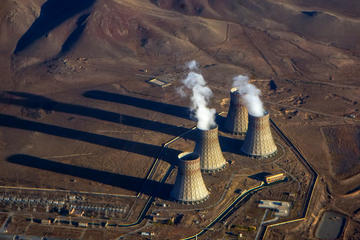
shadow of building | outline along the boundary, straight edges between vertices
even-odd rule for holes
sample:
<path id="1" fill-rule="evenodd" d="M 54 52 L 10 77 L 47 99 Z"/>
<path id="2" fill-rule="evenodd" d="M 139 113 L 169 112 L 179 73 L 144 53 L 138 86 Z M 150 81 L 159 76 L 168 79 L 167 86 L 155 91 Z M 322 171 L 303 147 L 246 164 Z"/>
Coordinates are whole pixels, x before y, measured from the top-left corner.
<path id="1" fill-rule="evenodd" d="M 140 178 L 103 171 L 61 163 L 28 155 L 19 154 L 13 155 L 7 158 L 7 161 L 11 163 L 29 167 L 48 171 L 58 173 L 89 180 L 108 185 L 146 194 L 150 196 L 164 198 L 162 199 L 167 199 L 172 186 L 171 184 L 162 183 L 152 180 L 147 180 Z"/>

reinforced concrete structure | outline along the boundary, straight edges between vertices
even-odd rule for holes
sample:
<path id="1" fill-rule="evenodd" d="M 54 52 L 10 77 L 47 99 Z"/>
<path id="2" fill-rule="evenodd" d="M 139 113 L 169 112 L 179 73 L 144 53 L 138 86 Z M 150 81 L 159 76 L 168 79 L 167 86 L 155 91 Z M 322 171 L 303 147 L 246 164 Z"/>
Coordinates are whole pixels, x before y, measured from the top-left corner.
<path id="1" fill-rule="evenodd" d="M 263 208 L 274 209 L 275 211 L 275 217 L 285 217 L 289 215 L 291 206 L 290 202 L 281 201 L 265 200 L 260 200 L 258 206 L 259 208 Z"/>
<path id="2" fill-rule="evenodd" d="M 240 150 L 247 155 L 255 157 L 262 157 L 266 158 L 276 153 L 277 149 L 272 136 L 270 128 L 269 118 L 269 114 L 265 111 L 264 116 L 260 117 L 255 117 L 249 114 L 248 130 L 243 144 Z"/>
<path id="3" fill-rule="evenodd" d="M 221 150 L 219 142 L 218 133 L 218 127 L 217 125 L 208 130 L 204 130 L 198 129 L 197 132 L 198 136 L 195 147 L 194 152 L 200 155 L 201 170 L 204 172 L 213 172 L 218 171 L 222 169 L 226 166 L 226 161 Z"/>
<path id="4" fill-rule="evenodd" d="M 199 203 L 204 201 L 208 198 L 209 194 L 204 182 L 202 176 L 200 168 L 200 158 L 198 154 L 188 152 L 184 152 L 178 155 L 178 171 L 175 183 L 171 192 L 170 195 L 174 200 L 187 204 L 194 204 Z"/>
<path id="5" fill-rule="evenodd" d="M 233 134 L 239 135 L 243 135 L 247 133 L 246 132 L 248 128 L 248 112 L 245 106 L 241 104 L 240 99 L 240 95 L 237 88 L 232 88 L 230 92 L 230 104 L 226 120 L 225 121 L 224 126 L 226 130 Z"/>

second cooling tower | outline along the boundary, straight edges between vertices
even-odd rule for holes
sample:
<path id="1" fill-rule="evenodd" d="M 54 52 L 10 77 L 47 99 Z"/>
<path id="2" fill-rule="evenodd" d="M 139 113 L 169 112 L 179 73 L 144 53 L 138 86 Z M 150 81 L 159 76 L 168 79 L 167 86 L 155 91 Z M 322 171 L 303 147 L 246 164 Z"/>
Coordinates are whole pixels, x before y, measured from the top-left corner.
<path id="1" fill-rule="evenodd" d="M 200 167 L 200 159 L 198 154 L 189 152 L 185 152 L 178 155 L 178 172 L 175 183 L 172 190 L 170 194 L 171 197 L 176 200 L 183 203 L 190 204 L 200 203 L 208 198 L 209 194 L 202 177 Z"/>
<path id="2" fill-rule="evenodd" d="M 198 133 L 196 144 L 194 151 L 195 153 L 199 154 L 200 158 L 201 166 L 201 170 L 205 172 L 213 172 L 218 171 L 222 169 L 226 166 L 226 161 L 222 153 L 219 142 L 218 133 L 218 127 L 217 125 L 208 130 L 197 129 L 197 135 Z"/>
<path id="3" fill-rule="evenodd" d="M 226 130 L 233 134 L 237 134 L 242 135 L 246 133 L 248 126 L 248 112 L 245 106 L 240 103 L 240 96 L 237 88 L 232 88 L 230 92 L 230 104 L 227 117 L 225 121 L 224 126 Z"/>
<path id="4" fill-rule="evenodd" d="M 242 146 L 241 151 L 250 156 L 257 157 L 268 157 L 276 153 L 277 149 L 272 136 L 270 128 L 269 118 L 269 114 L 265 111 L 264 116 L 260 117 L 256 117 L 249 115 L 248 130 L 244 142 Z"/>

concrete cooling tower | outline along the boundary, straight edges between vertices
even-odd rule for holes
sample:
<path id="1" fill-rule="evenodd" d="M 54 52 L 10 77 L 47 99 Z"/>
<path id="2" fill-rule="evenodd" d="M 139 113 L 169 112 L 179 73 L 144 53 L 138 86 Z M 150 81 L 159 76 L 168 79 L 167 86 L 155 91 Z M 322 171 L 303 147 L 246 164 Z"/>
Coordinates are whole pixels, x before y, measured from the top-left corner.
<path id="1" fill-rule="evenodd" d="M 209 193 L 205 185 L 201 174 L 200 165 L 200 158 L 198 154 L 188 152 L 184 152 L 178 155 L 178 171 L 175 183 L 172 190 L 170 194 L 171 198 L 183 203 L 188 204 L 194 204 L 199 203 L 204 201 L 209 197 Z"/>
<path id="2" fill-rule="evenodd" d="M 249 119 L 248 130 L 243 144 L 241 150 L 245 154 L 256 157 L 261 157 L 265 158 L 270 156 L 276 153 L 277 149 L 272 136 L 270 128 L 269 115 L 266 111 L 263 117 L 256 117 L 249 115 Z"/>
<path id="3" fill-rule="evenodd" d="M 248 126 L 248 112 L 245 106 L 240 103 L 240 98 L 239 93 L 237 88 L 232 88 L 230 92 L 230 104 L 226 120 L 225 121 L 224 126 L 226 130 L 233 134 L 240 135 L 242 135 L 246 133 Z"/>
<path id="4" fill-rule="evenodd" d="M 213 172 L 218 171 L 222 169 L 226 166 L 226 161 L 222 153 L 219 142 L 218 133 L 218 127 L 217 125 L 212 128 L 208 130 L 197 129 L 198 139 L 197 137 L 196 145 L 194 151 L 195 153 L 199 154 L 200 158 L 201 166 L 201 170 L 205 172 Z"/>

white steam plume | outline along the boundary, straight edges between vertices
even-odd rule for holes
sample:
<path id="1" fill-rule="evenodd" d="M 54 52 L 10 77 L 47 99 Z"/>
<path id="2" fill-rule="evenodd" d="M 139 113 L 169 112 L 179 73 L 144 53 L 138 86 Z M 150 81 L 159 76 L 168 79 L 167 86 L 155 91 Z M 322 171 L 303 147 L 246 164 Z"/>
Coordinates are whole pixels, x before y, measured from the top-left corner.
<path id="1" fill-rule="evenodd" d="M 239 75 L 233 78 L 233 87 L 237 88 L 239 90 L 237 90 L 240 95 L 240 99 L 242 104 L 246 106 L 247 109 L 249 114 L 256 117 L 260 117 L 264 116 L 265 111 L 263 107 L 263 104 L 260 98 L 261 92 L 256 86 L 248 82 L 249 80 L 248 76 L 240 75 Z"/>
<path id="2" fill-rule="evenodd" d="M 210 88 L 206 84 L 206 82 L 201 74 L 194 71 L 198 71 L 198 67 L 197 62 L 194 60 L 187 63 L 186 66 L 191 70 L 188 74 L 186 78 L 182 80 L 183 85 L 192 91 L 191 101 L 192 101 L 191 109 L 194 113 L 195 117 L 198 120 L 197 127 L 202 130 L 208 130 L 216 125 L 215 120 L 215 116 L 216 110 L 212 108 L 208 108 L 208 103 L 213 94 Z M 183 87 L 177 90 L 183 96 L 187 96 L 183 89 Z"/>

